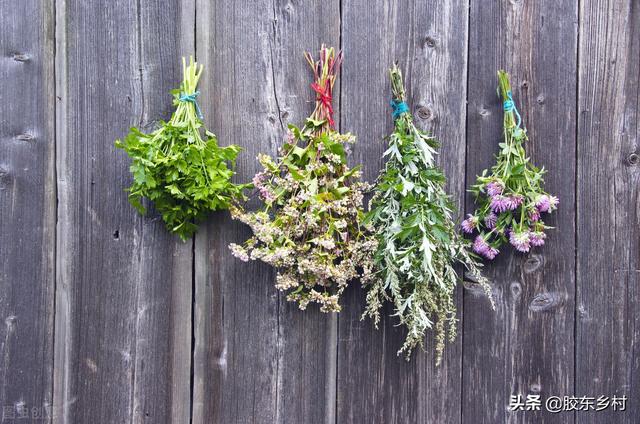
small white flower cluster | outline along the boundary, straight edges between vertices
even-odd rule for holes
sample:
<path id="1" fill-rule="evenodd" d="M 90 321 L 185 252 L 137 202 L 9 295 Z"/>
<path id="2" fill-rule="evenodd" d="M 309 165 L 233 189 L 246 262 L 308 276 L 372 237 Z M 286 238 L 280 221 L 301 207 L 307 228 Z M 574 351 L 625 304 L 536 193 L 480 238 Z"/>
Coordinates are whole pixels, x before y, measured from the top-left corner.
<path id="1" fill-rule="evenodd" d="M 236 244 L 230 244 L 231 253 L 241 260 L 260 260 L 277 268 L 276 289 L 288 293 L 287 299 L 298 303 L 300 309 L 305 309 L 309 303 L 318 303 L 322 312 L 336 312 L 340 310 L 339 297 L 349 282 L 358 278 L 365 280 L 373 278 L 373 256 L 378 244 L 369 229 L 360 226 L 364 217 L 363 202 L 364 192 L 371 188 L 368 184 L 357 181 L 360 176 L 358 169 L 348 169 L 343 143 L 354 141 L 353 136 L 340 134 L 332 130 L 317 132 L 304 128 L 289 133 L 277 161 L 264 154 L 258 158 L 264 169 L 253 180 L 256 191 L 266 206 L 258 212 L 246 212 L 237 207 L 231 210 L 232 217 L 250 226 L 254 235 L 241 246 Z"/>
<path id="2" fill-rule="evenodd" d="M 341 308 L 339 304 L 339 294 L 331 295 L 327 293 L 321 293 L 312 288 L 305 296 L 299 293 L 292 293 L 287 296 L 288 301 L 298 302 L 300 310 L 305 310 L 310 302 L 319 303 L 321 312 L 340 312 Z"/>

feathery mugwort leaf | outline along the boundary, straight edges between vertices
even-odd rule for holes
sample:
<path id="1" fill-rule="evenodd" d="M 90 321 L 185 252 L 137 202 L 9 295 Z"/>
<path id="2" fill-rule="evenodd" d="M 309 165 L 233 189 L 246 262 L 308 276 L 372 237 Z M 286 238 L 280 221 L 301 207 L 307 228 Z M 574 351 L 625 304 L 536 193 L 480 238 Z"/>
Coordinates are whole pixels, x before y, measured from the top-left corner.
<path id="1" fill-rule="evenodd" d="M 385 154 L 386 164 L 378 179 L 368 218 L 378 238 L 378 248 L 374 259 L 378 270 L 375 281 L 367 285 L 367 308 L 363 316 L 370 316 L 377 324 L 382 303 L 387 299 L 394 303 L 395 314 L 408 332 L 405 342 L 398 353 L 405 353 L 408 359 L 413 349 L 422 344 L 427 330 L 435 329 L 437 361 L 441 359 L 445 343 L 447 328 L 450 340 L 455 337 L 456 324 L 454 291 L 459 279 L 454 267 L 455 263 L 462 263 L 491 297 L 487 280 L 480 274 L 479 265 L 468 251 L 469 244 L 457 234 L 456 227 L 452 219 L 453 207 L 444 189 L 445 177 L 434 161 L 438 144 L 435 139 L 416 127 L 405 101 L 405 93 L 400 70 L 396 65 L 390 71 L 391 84 L 393 95 L 391 103 L 396 128 L 389 138 L 389 147 Z"/>

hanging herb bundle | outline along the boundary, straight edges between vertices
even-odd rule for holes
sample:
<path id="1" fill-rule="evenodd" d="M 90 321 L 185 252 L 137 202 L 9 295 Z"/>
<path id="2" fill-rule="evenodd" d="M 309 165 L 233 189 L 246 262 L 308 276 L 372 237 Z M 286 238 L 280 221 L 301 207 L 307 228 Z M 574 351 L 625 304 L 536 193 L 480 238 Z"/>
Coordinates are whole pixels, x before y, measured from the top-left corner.
<path id="1" fill-rule="evenodd" d="M 254 235 L 242 245 L 230 244 L 231 252 L 241 260 L 258 259 L 277 268 L 276 289 L 288 293 L 287 299 L 298 303 L 300 309 L 305 309 L 310 302 L 318 303 L 322 312 L 340 311 L 339 297 L 349 282 L 359 277 L 367 281 L 372 273 L 372 253 L 375 249 L 375 242 L 360 225 L 363 218 L 363 193 L 369 186 L 359 181 L 360 169 L 347 167 L 345 145 L 356 141 L 352 134 L 340 134 L 334 128 L 332 102 L 332 91 L 343 55 L 323 45 L 317 63 L 308 52 L 304 55 L 314 71 L 314 81 L 311 85 L 316 94 L 315 110 L 302 128 L 291 125 L 277 159 L 264 155 L 257 157 L 265 170 L 254 176 L 253 182 L 264 206 L 260 211 L 251 213 L 232 208 L 232 216 L 250 226 Z"/>
<path id="2" fill-rule="evenodd" d="M 159 128 L 147 135 L 137 128 L 131 128 L 130 133 L 122 140 L 116 140 L 116 146 L 125 150 L 132 160 L 130 168 L 134 181 L 128 190 L 130 203 L 142 214 L 147 211 L 140 200 L 147 198 L 153 202 L 156 210 L 160 213 L 169 231 L 178 234 L 183 241 L 192 236 L 197 228 L 196 222 L 204 218 L 208 212 L 228 208 L 231 203 L 242 198 L 243 185 L 236 185 L 231 182 L 234 164 L 240 148 L 234 145 L 223 147 L 218 146 L 215 135 L 204 129 L 204 140 L 201 134 L 202 116 L 196 100 L 198 94 L 197 85 L 203 69 L 190 58 L 189 65 L 183 57 L 183 81 L 179 90 L 172 91 L 174 105 L 176 109 L 169 122 L 160 122 Z"/>
<path id="3" fill-rule="evenodd" d="M 373 225 L 378 241 L 378 248 L 375 255 L 375 262 L 379 272 L 374 282 L 368 286 L 367 305 L 363 318 L 369 316 L 378 325 L 380 318 L 380 309 L 385 299 L 394 303 L 395 314 L 408 331 L 406 339 L 398 354 L 405 353 L 408 360 L 415 346 L 422 346 L 426 331 L 433 328 L 435 332 L 437 363 L 441 361 L 447 334 L 452 341 L 456 334 L 456 311 L 454 291 L 459 279 L 453 264 L 461 262 L 492 300 L 488 281 L 480 274 L 479 265 L 468 250 L 469 244 L 457 234 L 456 225 L 452 219 L 453 205 L 444 189 L 445 177 L 434 161 L 438 144 L 436 140 L 415 126 L 405 100 L 405 92 L 400 69 L 395 65 L 390 71 L 393 99 L 391 103 L 396 128 L 389 138 L 389 148 L 384 154 L 387 162 L 378 179 L 367 220 Z"/>
<path id="4" fill-rule="evenodd" d="M 526 156 L 523 143 L 528 139 L 525 129 L 521 128 L 521 118 L 512 99 L 511 87 L 508 74 L 500 69 L 498 73 L 499 82 L 498 95 L 502 97 L 504 113 L 504 142 L 499 144 L 500 150 L 497 156 L 497 162 L 490 171 L 484 170 L 471 190 L 476 199 L 477 209 L 462 222 L 462 228 L 465 233 L 472 234 L 478 231 L 473 244 L 474 251 L 488 259 L 494 259 L 499 252 L 499 247 L 504 243 L 508 242 L 521 252 L 529 252 L 532 247 L 544 245 L 546 236 L 545 229 L 552 228 L 545 225 L 541 218 L 541 214 L 553 212 L 558 206 L 558 198 L 544 191 L 542 186 L 545 170 L 535 167 Z"/>

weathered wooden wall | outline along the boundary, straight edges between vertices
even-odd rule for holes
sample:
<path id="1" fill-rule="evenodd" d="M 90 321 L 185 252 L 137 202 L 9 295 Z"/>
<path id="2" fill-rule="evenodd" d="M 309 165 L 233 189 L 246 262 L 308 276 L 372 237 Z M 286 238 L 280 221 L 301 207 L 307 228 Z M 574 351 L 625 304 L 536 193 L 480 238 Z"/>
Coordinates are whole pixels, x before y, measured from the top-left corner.
<path id="1" fill-rule="evenodd" d="M 640 4 L 634 0 L 555 1 L 539 0 L 366 1 L 362 0 L 293 1 L 121 0 L 106 2 L 76 0 L 2 0 L 0 4 L 0 314 L 5 324 L 0 326 L 0 422 L 127 423 L 635 423 L 640 412 L 640 209 Z M 462 213 L 474 207 L 465 189 L 482 169 L 490 166 L 500 138 L 501 110 L 495 91 L 497 68 L 511 71 L 514 93 L 530 135 L 528 151 L 534 162 L 547 167 L 546 187 L 562 199 L 546 246 L 527 256 L 507 252 L 486 267 L 498 305 L 494 313 L 474 283 L 465 281 L 458 291 L 460 333 L 437 368 L 431 351 L 417 353 L 409 363 L 394 355 L 404 336 L 392 318 L 386 318 L 378 331 L 360 317 L 365 298 L 355 284 L 346 293 L 343 312 L 336 316 L 298 310 L 273 289 L 273 271 L 261 264 L 234 260 L 225 246 L 248 237 L 248 229 L 222 213 L 213 214 L 191 242 L 183 243 L 166 232 L 158 216 L 139 217 L 128 204 L 123 188 L 129 185 L 128 158 L 112 144 L 133 125 L 149 128 L 172 112 L 168 90 L 180 83 L 180 56 L 192 54 L 206 66 L 200 98 L 207 122 L 223 144 L 237 143 L 245 148 L 238 164 L 238 181 L 248 181 L 258 169 L 255 157 L 259 152 L 276 153 L 288 122 L 301 122 L 312 110 L 311 74 L 301 54 L 305 50 L 316 51 L 322 42 L 343 48 L 345 61 L 334 99 L 340 129 L 359 136 L 349 161 L 364 164 L 364 177 L 372 182 L 382 164 L 383 138 L 392 128 L 386 68 L 396 59 L 406 75 L 409 102 L 420 126 L 433 132 L 443 143 L 439 160 L 448 175 L 448 186 Z M 511 394 L 629 396 L 627 412 L 509 412 Z"/>

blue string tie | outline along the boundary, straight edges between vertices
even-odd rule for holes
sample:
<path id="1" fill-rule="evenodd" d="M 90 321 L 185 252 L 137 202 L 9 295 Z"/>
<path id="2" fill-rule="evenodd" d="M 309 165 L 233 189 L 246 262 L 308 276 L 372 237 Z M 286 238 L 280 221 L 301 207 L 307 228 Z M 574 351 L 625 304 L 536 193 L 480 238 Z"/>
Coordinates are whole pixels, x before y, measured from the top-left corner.
<path id="1" fill-rule="evenodd" d="M 392 100 L 391 99 L 390 104 L 393 109 L 393 111 L 392 115 L 394 120 L 399 118 L 403 113 L 405 113 L 409 112 L 409 108 L 407 104 L 404 101 Z"/>
<path id="2" fill-rule="evenodd" d="M 516 107 L 512 97 L 512 93 L 511 91 L 507 91 L 506 95 L 508 99 L 503 102 L 503 110 L 506 112 L 514 112 L 517 117 L 517 127 L 521 127 L 521 117 Z"/>
<path id="3" fill-rule="evenodd" d="M 200 93 L 199 91 L 195 91 L 195 92 L 191 94 L 181 93 L 180 98 L 179 96 L 179 101 L 193 103 L 195 109 L 198 117 L 202 122 L 203 118 L 203 115 L 200 108 L 196 98 L 198 97 Z"/>

